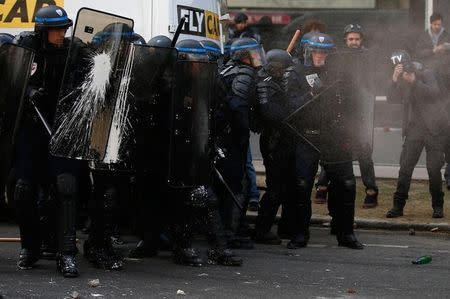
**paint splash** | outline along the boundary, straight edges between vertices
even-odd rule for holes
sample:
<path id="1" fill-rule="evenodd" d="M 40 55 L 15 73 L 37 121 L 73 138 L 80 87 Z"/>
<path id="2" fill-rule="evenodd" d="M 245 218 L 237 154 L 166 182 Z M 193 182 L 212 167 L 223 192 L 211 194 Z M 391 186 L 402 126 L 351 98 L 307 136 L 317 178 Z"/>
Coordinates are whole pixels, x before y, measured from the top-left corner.
<path id="1" fill-rule="evenodd" d="M 105 52 L 93 54 L 89 59 L 89 72 L 81 85 L 62 99 L 63 104 L 67 99 L 71 100 L 75 94 L 77 98 L 67 113 L 61 115 L 57 122 L 59 125 L 53 136 L 52 148 L 52 152 L 60 153 L 64 153 L 64 156 L 75 158 L 81 158 L 89 155 L 89 147 L 92 131 L 93 121 L 98 114 L 105 108 L 106 100 L 106 93 L 110 84 L 110 78 L 112 71 L 111 55 Z"/>

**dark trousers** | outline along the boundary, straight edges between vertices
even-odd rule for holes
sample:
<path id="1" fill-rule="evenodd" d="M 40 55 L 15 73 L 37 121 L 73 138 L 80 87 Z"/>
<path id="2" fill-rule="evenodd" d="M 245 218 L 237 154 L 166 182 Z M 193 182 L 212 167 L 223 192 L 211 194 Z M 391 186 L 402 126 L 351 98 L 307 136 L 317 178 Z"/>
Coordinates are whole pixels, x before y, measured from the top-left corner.
<path id="1" fill-rule="evenodd" d="M 429 178 L 429 189 L 432 199 L 432 207 L 442 207 L 444 194 L 442 191 L 442 182 L 441 169 L 444 163 L 444 154 L 442 148 L 443 140 L 441 137 L 431 136 L 413 136 L 407 135 L 404 142 L 400 158 L 400 167 L 396 190 L 394 194 L 394 200 L 403 205 L 408 198 L 411 181 L 413 171 L 419 159 L 423 149 L 425 148 L 426 154 L 426 165 Z"/>
<path id="2" fill-rule="evenodd" d="M 320 156 L 312 147 L 303 142 L 299 142 L 296 149 L 296 184 L 295 193 L 290 198 L 288 209 L 293 211 L 291 218 L 288 222 L 292 224 L 297 234 L 309 235 L 309 229 L 311 214 L 311 194 L 315 178 L 318 168 Z M 338 234 L 348 234 L 353 232 L 354 210 L 356 190 L 355 179 L 353 172 L 352 161 L 347 162 L 330 164 L 324 164 L 323 166 L 328 176 L 330 182 L 329 189 L 329 200 L 333 212 L 331 215 Z"/>
<path id="3" fill-rule="evenodd" d="M 361 178 L 366 189 L 366 191 L 370 189 L 378 192 L 378 188 L 376 184 L 375 174 L 374 169 L 374 164 L 371 152 L 365 152 L 358 160 L 361 174 Z M 318 180 L 315 187 L 322 186 L 328 186 L 329 180 L 326 171 L 321 166 L 321 169 Z"/>
<path id="4" fill-rule="evenodd" d="M 258 212 L 258 216 L 256 222 L 256 231 L 263 233 L 270 231 L 271 227 L 275 220 L 279 208 L 283 204 L 283 216 L 281 222 L 285 221 L 286 215 L 289 213 L 285 207 L 286 201 L 292 193 L 292 189 L 295 185 L 295 159 L 295 153 L 293 144 L 286 144 L 279 140 L 275 140 L 274 136 L 262 132 L 260 140 L 260 148 L 263 158 L 266 175 L 266 191 L 260 201 L 260 208 Z M 285 226 L 285 230 L 282 234 L 289 234 L 290 228 Z"/>
<path id="5" fill-rule="evenodd" d="M 77 175 L 81 162 L 55 157 L 51 157 L 48 152 L 49 135 L 39 125 L 33 122 L 24 122 L 18 136 L 14 157 L 13 166 L 17 181 L 16 183 L 13 197 L 17 220 L 20 228 L 22 247 L 32 250 L 39 250 L 42 236 L 48 233 L 40 231 L 40 216 L 43 212 L 38 210 L 39 195 L 48 196 L 49 186 L 54 186 L 54 195 L 56 202 L 59 249 L 62 253 L 76 254 L 75 222 L 76 209 Z"/>

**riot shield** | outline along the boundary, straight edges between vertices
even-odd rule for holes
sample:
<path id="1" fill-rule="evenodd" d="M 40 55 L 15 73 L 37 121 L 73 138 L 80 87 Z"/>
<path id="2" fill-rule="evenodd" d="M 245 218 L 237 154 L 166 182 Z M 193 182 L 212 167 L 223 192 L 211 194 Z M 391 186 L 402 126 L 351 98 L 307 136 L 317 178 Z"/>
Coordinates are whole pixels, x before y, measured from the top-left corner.
<path id="1" fill-rule="evenodd" d="M 370 55 L 367 51 L 355 50 L 351 50 L 331 55 L 327 59 L 327 72 L 323 79 L 323 90 L 310 101 L 287 118 L 284 122 L 299 136 L 320 152 L 322 163 L 336 163 L 356 160 L 364 153 L 371 152 L 373 145 L 373 130 L 375 97 L 371 92 L 371 82 L 367 65 Z"/>
<path id="2" fill-rule="evenodd" d="M 50 144 L 50 151 L 52 155 L 70 158 L 88 160 L 102 161 L 105 157 L 116 105 L 116 100 L 121 91 L 122 77 L 127 61 L 126 57 L 133 30 L 133 20 L 126 18 L 86 8 L 82 8 L 78 13 L 75 27 L 58 103 L 52 137 Z"/>
<path id="3" fill-rule="evenodd" d="M 171 126 L 170 137 L 169 160 L 169 184 L 173 187 L 189 187 L 207 184 L 211 173 L 211 149 L 212 113 L 211 109 L 217 69 L 217 64 L 209 62 L 187 61 L 178 61 L 175 66 L 175 72 L 172 101 Z"/>
<path id="4" fill-rule="evenodd" d="M 34 57 L 34 51 L 17 45 L 9 44 L 3 44 L 0 48 L 0 140 L 2 159 L 1 171 L 5 174 L 9 169 L 17 131 L 20 125 L 25 101 L 25 94 L 29 78 L 31 74 Z"/>
<path id="5" fill-rule="evenodd" d="M 173 70 L 177 57 L 177 51 L 173 48 L 163 48 L 131 44 L 121 81 L 105 155 L 103 162 L 108 164 L 115 163 L 121 163 L 127 165 L 136 170 L 167 172 L 167 156 L 169 141 L 169 128 L 168 123 L 170 107 L 171 83 L 173 75 Z"/>

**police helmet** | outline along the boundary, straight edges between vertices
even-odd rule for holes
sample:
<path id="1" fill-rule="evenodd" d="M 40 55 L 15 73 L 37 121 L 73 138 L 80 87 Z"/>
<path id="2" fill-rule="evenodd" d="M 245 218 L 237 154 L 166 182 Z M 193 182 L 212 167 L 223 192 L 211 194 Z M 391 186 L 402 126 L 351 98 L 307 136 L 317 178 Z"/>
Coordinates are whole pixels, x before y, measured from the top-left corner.
<path id="1" fill-rule="evenodd" d="M 146 44 L 145 39 L 140 35 L 136 33 L 133 33 L 131 37 L 131 42 L 135 44 L 144 45 Z"/>
<path id="2" fill-rule="evenodd" d="M 260 43 L 258 43 L 255 39 L 249 38 L 239 38 L 234 41 L 231 45 L 230 52 L 230 56 L 232 60 L 242 62 L 240 63 L 249 64 L 254 67 L 259 67 L 265 65 L 266 60 L 265 59 L 265 55 L 264 50 Z"/>
<path id="3" fill-rule="evenodd" d="M 344 38 L 350 33 L 359 33 L 361 37 L 362 38 L 364 34 L 364 31 L 362 26 L 358 24 L 348 24 L 344 29 L 344 30 L 343 34 Z"/>
<path id="4" fill-rule="evenodd" d="M 393 66 L 395 66 L 402 63 L 404 71 L 409 73 L 414 72 L 417 68 L 415 63 L 413 62 L 411 57 L 407 51 L 403 50 L 395 50 L 391 55 L 390 59 Z"/>
<path id="5" fill-rule="evenodd" d="M 206 52 L 209 57 L 211 61 L 216 61 L 221 58 L 222 54 L 220 46 L 216 43 L 212 41 L 208 40 L 201 40 L 200 43 L 206 51 Z"/>
<path id="6" fill-rule="evenodd" d="M 208 55 L 207 54 L 207 50 L 201 45 L 199 41 L 191 39 L 188 39 L 180 41 L 176 44 L 176 48 L 178 51 L 178 56 L 180 60 L 203 61 L 208 61 L 209 59 Z"/>
<path id="7" fill-rule="evenodd" d="M 163 47 L 167 48 L 171 47 L 172 40 L 166 36 L 162 35 L 158 35 L 150 39 L 147 43 L 147 45 L 155 47 Z"/>
<path id="8" fill-rule="evenodd" d="M 13 43 L 14 37 L 13 35 L 6 33 L 0 33 L 0 47 L 3 44 L 9 43 Z"/>
<path id="9" fill-rule="evenodd" d="M 231 55 L 231 45 L 233 41 L 233 39 L 229 39 L 224 45 L 224 63 L 226 63 L 229 59 L 230 61 Z"/>
<path id="10" fill-rule="evenodd" d="M 35 31 L 38 32 L 42 31 L 46 29 L 57 28 L 66 29 L 72 26 L 73 24 L 72 20 L 68 18 L 66 11 L 62 8 L 58 6 L 54 5 L 50 5 L 45 7 L 41 8 L 37 11 L 34 19 L 35 23 Z"/>
<path id="11" fill-rule="evenodd" d="M 120 22 L 115 22 L 108 25 L 104 27 L 102 31 L 97 32 L 92 39 L 92 44 L 98 46 L 102 44 L 108 43 L 110 41 L 119 40 L 132 42 L 135 34 L 132 28 L 127 24 Z"/>
<path id="12" fill-rule="evenodd" d="M 287 68 L 293 64 L 292 57 L 286 50 L 278 49 L 274 49 L 269 51 L 266 55 L 267 63 L 264 67 L 271 76 L 278 77 L 282 77 L 286 69 Z"/>
<path id="13" fill-rule="evenodd" d="M 333 40 L 329 35 L 322 33 L 313 33 L 305 40 L 304 49 L 304 64 L 311 67 L 312 63 L 311 55 L 313 52 L 330 53 L 335 50 L 335 44 Z"/>

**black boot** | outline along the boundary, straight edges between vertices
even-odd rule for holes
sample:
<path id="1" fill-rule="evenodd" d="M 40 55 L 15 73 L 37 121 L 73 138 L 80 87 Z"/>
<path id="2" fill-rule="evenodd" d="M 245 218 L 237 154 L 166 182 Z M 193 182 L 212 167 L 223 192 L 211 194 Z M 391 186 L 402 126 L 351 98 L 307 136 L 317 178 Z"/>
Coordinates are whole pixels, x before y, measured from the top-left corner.
<path id="1" fill-rule="evenodd" d="M 309 240 L 309 235 L 307 235 L 300 233 L 301 234 L 297 234 L 287 245 L 287 248 L 290 249 L 296 249 L 306 247 Z"/>
<path id="2" fill-rule="evenodd" d="M 41 250 L 41 255 L 42 259 L 51 260 L 56 260 L 57 250 L 56 240 L 45 240 L 47 241 L 43 241 L 41 247 L 40 252 Z"/>
<path id="3" fill-rule="evenodd" d="M 404 200 L 400 200 L 394 199 L 393 206 L 387 213 L 386 216 L 388 218 L 396 218 L 402 216 L 403 216 L 403 210 L 405 205 L 405 201 Z"/>
<path id="4" fill-rule="evenodd" d="M 363 249 L 364 247 L 364 245 L 358 241 L 354 233 L 349 233 L 351 234 L 342 234 L 337 236 L 338 244 L 338 246 L 349 247 L 347 248 L 356 249 Z"/>
<path id="5" fill-rule="evenodd" d="M 123 270 L 123 260 L 121 256 L 115 251 L 109 240 L 104 240 L 100 243 L 96 245 L 93 241 L 88 239 L 83 245 L 83 250 L 85 258 L 92 264 L 96 267 L 107 270 Z"/>
<path id="6" fill-rule="evenodd" d="M 432 218 L 443 218 L 444 216 L 443 206 L 438 206 L 440 207 L 433 207 L 433 211 Z"/>
<path id="7" fill-rule="evenodd" d="M 21 249 L 17 263 L 17 265 L 18 269 L 23 270 L 28 270 L 33 268 L 34 264 L 38 261 L 40 256 L 39 252 L 35 250 L 31 250 L 24 248 L 22 249 Z"/>
<path id="8" fill-rule="evenodd" d="M 157 249 L 153 247 L 147 246 L 146 241 L 142 240 L 140 240 L 137 245 L 134 249 L 130 250 L 128 257 L 131 258 L 147 258 L 156 256 L 158 254 Z"/>
<path id="9" fill-rule="evenodd" d="M 57 268 L 59 272 L 63 275 L 63 277 L 69 278 L 73 278 L 78 277 L 79 273 L 78 272 L 76 260 L 75 255 L 67 254 L 58 254 L 57 259 Z"/>
<path id="10" fill-rule="evenodd" d="M 375 208 L 378 204 L 378 199 L 377 201 L 378 195 L 378 191 L 371 189 L 370 189 L 366 191 L 366 195 L 364 200 L 363 207 L 365 209 Z"/>
<path id="11" fill-rule="evenodd" d="M 280 245 L 282 241 L 281 240 L 278 236 L 270 231 L 263 233 L 265 232 L 259 232 L 257 231 L 254 238 L 255 243 L 273 245 Z"/>
<path id="12" fill-rule="evenodd" d="M 211 264 L 217 264 L 225 266 L 241 266 L 243 262 L 243 260 L 235 255 L 230 249 L 216 248 L 212 248 L 207 251 L 208 259 L 208 263 Z"/>
<path id="13" fill-rule="evenodd" d="M 59 203 L 58 235 L 59 249 L 57 259 L 57 267 L 60 273 L 65 277 L 77 277 L 78 273 L 75 255 L 77 254 L 78 250 L 76 246 L 76 196 L 77 184 L 75 176 L 68 173 L 64 173 L 57 176 L 56 197 Z"/>
<path id="14" fill-rule="evenodd" d="M 197 251 L 193 248 L 181 248 L 179 249 L 175 249 L 173 253 L 174 254 L 175 262 L 178 264 L 188 265 L 191 266 L 200 267 L 204 265 L 204 262 L 202 258 L 198 255 Z"/>

